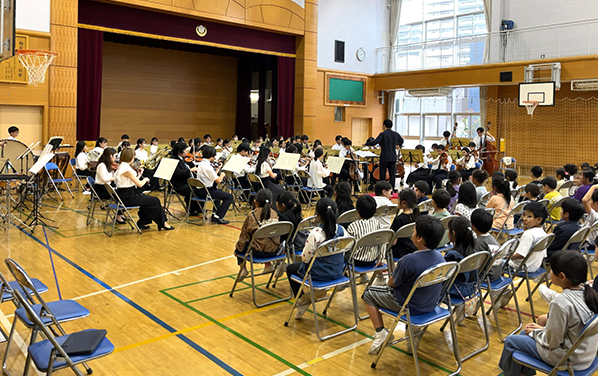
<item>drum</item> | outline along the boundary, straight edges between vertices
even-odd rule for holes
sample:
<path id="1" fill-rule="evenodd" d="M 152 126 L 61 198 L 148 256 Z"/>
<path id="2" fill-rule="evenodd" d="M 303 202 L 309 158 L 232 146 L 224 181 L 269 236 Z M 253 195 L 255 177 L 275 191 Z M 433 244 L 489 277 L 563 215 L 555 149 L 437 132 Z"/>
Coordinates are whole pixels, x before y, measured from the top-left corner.
<path id="1" fill-rule="evenodd" d="M 0 148 L 0 173 L 13 174 L 14 172 L 10 167 L 11 165 L 18 174 L 27 174 L 29 169 L 34 163 L 34 158 L 32 153 L 30 153 L 21 160 L 16 159 L 27 149 L 27 145 L 20 141 L 16 140 L 5 140 L 6 142 L 3 148 Z"/>

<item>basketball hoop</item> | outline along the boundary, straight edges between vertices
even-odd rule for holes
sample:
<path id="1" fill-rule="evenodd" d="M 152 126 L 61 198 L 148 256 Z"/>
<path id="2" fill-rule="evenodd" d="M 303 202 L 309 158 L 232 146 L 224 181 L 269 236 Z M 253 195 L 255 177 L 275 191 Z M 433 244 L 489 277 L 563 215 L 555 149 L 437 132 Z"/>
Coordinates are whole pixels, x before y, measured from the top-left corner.
<path id="1" fill-rule="evenodd" d="M 527 110 L 527 114 L 533 117 L 533 113 L 536 107 L 538 106 L 539 102 L 537 101 L 523 101 L 522 103 L 524 104 Z"/>
<path id="2" fill-rule="evenodd" d="M 49 66 L 57 55 L 57 53 L 51 51 L 33 50 L 16 50 L 16 55 L 21 63 L 27 70 L 29 79 L 28 83 L 37 86 L 44 83 L 46 71 Z"/>

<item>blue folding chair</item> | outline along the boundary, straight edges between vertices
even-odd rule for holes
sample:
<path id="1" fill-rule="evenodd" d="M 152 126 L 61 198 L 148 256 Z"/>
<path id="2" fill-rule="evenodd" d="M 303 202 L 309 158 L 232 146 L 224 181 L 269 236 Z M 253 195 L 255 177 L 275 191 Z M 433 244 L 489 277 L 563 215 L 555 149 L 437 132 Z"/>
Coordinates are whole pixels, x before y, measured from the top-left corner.
<path id="1" fill-rule="evenodd" d="M 323 258 L 341 256 L 353 250 L 356 243 L 355 238 L 348 236 L 343 236 L 323 242 L 319 246 L 306 269 L 305 276 L 291 275 L 291 279 L 296 282 L 301 284 L 303 291 L 310 295 L 316 330 L 316 335 L 321 342 L 356 329 L 358 324 L 356 287 L 353 279 L 344 275 L 332 280 L 323 281 L 317 280 L 313 280 L 311 274 L 312 267 L 318 258 Z M 350 286 L 354 310 L 354 325 L 322 337 L 320 333 L 316 308 L 315 291 L 326 291 L 330 289 L 338 289 L 345 286 Z M 299 299 L 296 297 L 287 319 L 283 325 L 288 326 L 288 325 Z M 317 301 L 327 300 L 330 298 L 324 298 Z M 305 292 L 305 288 L 310 291 Z"/>
<path id="2" fill-rule="evenodd" d="M 481 289 L 487 291 L 482 300 L 484 302 L 489 295 L 491 302 L 491 308 L 482 314 L 487 315 L 492 311 L 494 315 L 498 336 L 503 343 L 506 337 L 503 337 L 498 316 L 498 309 L 497 304 L 505 294 L 509 294 L 508 290 L 513 291 L 515 290 L 514 282 L 508 264 L 510 258 L 515 251 L 519 243 L 519 239 L 511 239 L 504 243 L 488 263 L 486 269 L 480 273 L 479 277 Z M 501 261 L 502 271 L 501 275 L 497 280 L 490 282 L 490 272 L 493 265 Z M 518 320 L 518 327 L 512 331 L 506 336 L 511 335 L 519 331 L 522 327 L 522 319 L 517 297 L 514 293 L 513 298 L 515 303 Z"/>
<path id="3" fill-rule="evenodd" d="M 18 290 L 13 290 L 13 297 L 20 295 L 22 299 L 26 301 L 29 307 L 39 319 L 43 327 L 47 327 L 57 336 L 66 334 L 61 324 L 67 322 L 87 317 L 91 313 L 87 309 L 75 301 L 71 300 L 62 300 L 50 302 L 45 302 L 37 290 L 33 281 L 22 268 L 13 259 L 4 259 L 9 270 L 23 291 L 32 292 L 25 294 L 20 294 Z M 17 321 L 22 322 L 27 328 L 31 329 L 30 345 L 34 344 L 39 331 L 43 330 L 41 326 L 37 324 L 28 312 L 24 305 L 21 303 L 14 313 L 14 320 L 8 340 L 3 360 L 4 372 L 10 375 L 6 367 L 6 362 L 9 351 L 10 344 L 14 337 Z M 27 360 L 23 374 L 28 375 L 30 362 Z M 89 375 L 92 370 L 86 366 Z"/>
<path id="4" fill-rule="evenodd" d="M 59 325 L 55 317 L 51 317 L 50 322 L 42 313 L 29 303 L 27 299 L 19 292 L 15 291 L 15 297 L 21 306 L 23 311 L 23 315 L 31 322 L 34 327 L 38 328 L 46 339 L 29 345 L 24 374 L 26 376 L 32 360 L 35 366 L 39 371 L 51 376 L 53 372 L 61 369 L 70 368 L 77 376 L 83 376 L 83 374 L 76 365 L 81 364 L 85 367 L 87 375 L 92 374 L 93 370 L 87 366 L 86 362 L 105 356 L 113 352 L 115 347 L 105 336 L 96 348 L 91 354 L 85 355 L 76 355 L 70 356 L 62 346 L 69 336 L 76 333 L 69 334 L 63 333 L 59 337 L 54 333 L 48 325 Z M 4 371 L 10 375 L 6 369 Z"/>
<path id="5" fill-rule="evenodd" d="M 125 216 L 125 220 L 129 225 L 131 229 L 136 229 L 141 234 L 143 233 L 132 216 L 129 210 L 139 209 L 139 206 L 125 206 L 115 190 L 110 184 L 104 184 L 105 187 L 111 198 L 111 202 L 105 206 L 106 212 L 106 219 L 104 225 L 103 232 L 110 237 L 112 236 L 115 228 L 117 217 L 121 213 Z M 110 231 L 107 231 L 107 226 L 111 226 Z"/>
<path id="6" fill-rule="evenodd" d="M 78 190 L 78 187 L 81 186 L 83 192 L 84 190 L 85 192 L 85 187 L 82 182 L 81 179 L 77 173 L 76 170 L 75 165 L 76 167 L 76 160 L 75 158 L 71 158 L 69 162 L 69 164 L 71 167 L 72 172 L 72 176 L 75 177 L 79 184 L 75 189 Z"/>
<path id="7" fill-rule="evenodd" d="M 87 178 L 86 176 L 87 184 L 90 186 L 91 196 L 88 208 L 88 213 L 86 223 L 88 225 L 95 219 L 94 216 L 97 204 L 100 203 L 100 205 L 106 207 L 110 202 L 104 202 L 99 196 L 94 188 L 95 182 L 93 178 L 88 176 Z"/>
<path id="8" fill-rule="evenodd" d="M 61 195 L 59 190 L 57 184 L 65 183 L 65 185 L 72 198 L 75 198 L 73 194 L 68 183 L 69 183 L 74 179 L 70 178 L 65 178 L 61 171 L 55 163 L 50 162 L 45 165 L 45 169 L 48 177 L 48 181 L 52 186 L 60 198 L 61 201 L 63 201 L 62 195 Z M 53 170 L 60 177 L 58 178 L 54 179 L 51 173 Z M 56 198 L 51 197 L 54 199 Z"/>
<path id="9" fill-rule="evenodd" d="M 497 239 L 501 235 L 506 235 L 508 240 L 517 237 L 521 236 L 524 231 L 522 227 L 522 221 L 520 220 L 521 223 L 514 223 L 514 227 L 511 229 L 508 228 L 508 223 L 510 218 L 514 217 L 514 215 L 521 215 L 523 211 L 524 206 L 529 202 L 526 201 L 516 204 L 505 219 L 500 228 L 496 229 L 492 227 L 491 231 Z M 497 214 L 494 215 L 497 216 L 501 214 L 502 210 Z M 509 210 L 505 208 L 504 210 Z"/>
<path id="10" fill-rule="evenodd" d="M 280 252 L 270 257 L 255 257 L 253 254 L 255 240 L 268 239 L 278 238 L 281 236 L 290 234 L 293 230 L 293 226 L 292 222 L 282 221 L 281 222 L 273 223 L 262 226 L 255 231 L 253 235 L 245 255 L 235 255 L 245 260 L 244 261 L 249 264 L 249 275 L 251 279 L 251 285 L 254 305 L 259 308 L 276 303 L 289 300 L 293 296 L 291 291 L 288 297 L 270 301 L 262 304 L 257 303 L 255 277 L 263 275 L 271 275 L 265 288 L 269 288 L 277 268 L 276 266 L 270 272 L 263 272 L 256 274 L 254 270 L 254 264 L 260 264 L 271 263 L 278 266 L 288 258 L 288 254 L 281 248 Z M 235 280 L 229 296 L 232 297 L 237 285 L 241 280 L 241 275 L 242 269 L 241 267 Z M 275 288 L 278 276 L 274 281 L 273 287 Z"/>
<path id="11" fill-rule="evenodd" d="M 396 243 L 397 239 L 411 239 L 412 236 L 415 229 L 415 223 L 414 222 L 405 225 L 398 229 L 389 243 L 388 251 L 387 253 L 389 270 L 389 274 L 392 275 L 396 264 L 399 260 L 398 258 L 394 258 L 392 252 L 392 246 Z"/>
<path id="12" fill-rule="evenodd" d="M 455 215 L 449 215 L 451 216 L 444 217 L 440 219 L 440 221 L 445 229 L 445 233 L 439 244 L 439 245 L 436 249 L 437 251 L 442 252 L 446 251 L 453 248 L 453 247 L 450 242 L 448 235 L 449 230 L 448 227 L 449 222 L 453 219 L 459 216 Z"/>
<path id="13" fill-rule="evenodd" d="M 325 190 L 322 188 L 316 188 L 312 177 L 310 173 L 302 170 L 298 170 L 297 173 L 300 179 L 302 178 L 307 179 L 308 185 L 311 184 L 311 186 L 301 186 L 299 190 L 301 196 L 302 194 L 304 198 L 307 202 L 307 207 L 304 209 L 308 210 L 311 206 L 314 195 L 315 192 L 317 200 L 320 196 L 320 192 L 322 192 Z"/>
<path id="14" fill-rule="evenodd" d="M 541 372 L 550 376 L 589 376 L 594 374 L 598 369 L 598 357 L 595 357 L 589 368 L 582 370 L 574 370 L 570 358 L 579 345 L 588 338 L 598 334 L 598 315 L 594 315 L 584 327 L 577 339 L 554 367 L 544 362 L 542 359 L 536 358 L 530 355 L 516 350 L 512 355 L 514 361 L 528 368 Z"/>
<path id="15" fill-rule="evenodd" d="M 193 178 L 189 178 L 187 181 L 192 193 L 189 199 L 187 206 L 187 212 L 185 218 L 186 223 L 197 225 L 201 225 L 205 224 L 207 216 L 208 209 L 207 208 L 207 203 L 211 201 L 214 206 L 214 201 L 210 194 L 209 190 L 207 188 L 199 179 Z M 202 216 L 201 221 L 189 221 L 189 218 L 192 205 L 190 204 L 194 201 L 198 203 L 202 210 Z M 206 195 L 204 199 L 196 195 L 205 190 Z"/>
<path id="16" fill-rule="evenodd" d="M 301 256 L 303 249 L 304 243 L 301 247 L 301 249 L 298 248 L 298 238 L 303 236 L 306 240 L 309 232 L 318 225 L 318 221 L 315 215 L 303 219 L 297 226 L 294 231 L 292 237 L 289 237 L 288 243 L 289 251 L 289 263 L 295 262 Z"/>
<path id="17" fill-rule="evenodd" d="M 423 328 L 423 332 L 430 325 L 444 320 L 449 319 L 451 324 L 451 335 L 453 343 L 454 355 L 458 365 L 458 369 L 449 376 L 457 375 L 461 370 L 461 360 L 455 324 L 452 313 L 452 307 L 448 291 L 452 285 L 459 271 L 459 264 L 455 262 L 445 262 L 426 269 L 416 280 L 400 311 L 396 312 L 381 308 L 379 309 L 381 313 L 387 314 L 395 318 L 392 325 L 389 328 L 389 333 L 393 333 L 399 323 L 406 324 L 408 335 L 391 343 L 392 336 L 388 335 L 381 347 L 375 360 L 370 366 L 375 369 L 386 347 L 406 340 L 410 341 L 417 375 L 421 376 L 417 351 L 417 347 L 414 340 L 413 327 Z M 417 315 L 411 315 L 409 307 L 409 303 L 417 289 L 434 285 L 441 283 L 442 285 L 440 297 L 436 304 L 436 308 L 432 311 L 428 313 Z M 447 309 L 441 307 L 440 304 L 447 301 Z"/>
<path id="18" fill-rule="evenodd" d="M 549 204 L 547 208 L 549 213 L 547 220 L 549 227 L 550 228 L 554 226 L 564 222 L 563 220 L 553 220 L 550 214 L 554 209 L 559 208 L 560 208 L 565 200 L 569 199 L 569 197 L 564 196 L 560 198 L 552 205 Z"/>

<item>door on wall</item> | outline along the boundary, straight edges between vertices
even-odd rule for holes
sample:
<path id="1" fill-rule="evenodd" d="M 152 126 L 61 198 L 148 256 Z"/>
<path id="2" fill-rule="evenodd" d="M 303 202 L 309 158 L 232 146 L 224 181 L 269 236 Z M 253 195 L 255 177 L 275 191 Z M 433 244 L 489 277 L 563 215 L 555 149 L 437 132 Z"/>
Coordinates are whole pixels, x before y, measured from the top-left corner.
<path id="1" fill-rule="evenodd" d="M 0 140 L 9 137 L 8 130 L 9 126 L 14 126 L 18 127 L 20 131 L 17 139 L 28 146 L 31 144 L 41 140 L 42 136 L 42 119 L 43 107 L 39 106 L 0 105 Z"/>
<path id="2" fill-rule="evenodd" d="M 351 128 L 352 130 L 352 136 L 351 138 L 353 145 L 363 145 L 371 135 L 371 130 L 372 118 L 352 118 Z"/>

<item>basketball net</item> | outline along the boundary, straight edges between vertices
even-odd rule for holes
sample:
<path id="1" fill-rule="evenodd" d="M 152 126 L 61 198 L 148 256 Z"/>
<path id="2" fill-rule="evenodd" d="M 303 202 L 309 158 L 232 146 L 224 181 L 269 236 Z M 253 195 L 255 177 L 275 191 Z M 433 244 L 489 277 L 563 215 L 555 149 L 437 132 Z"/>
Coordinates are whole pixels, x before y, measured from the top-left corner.
<path id="1" fill-rule="evenodd" d="M 527 110 L 527 114 L 533 117 L 533 113 L 536 107 L 538 106 L 539 102 L 537 101 L 523 101 L 523 103 L 525 106 Z"/>
<path id="2" fill-rule="evenodd" d="M 51 51 L 33 50 L 17 50 L 16 55 L 23 66 L 27 69 L 28 75 L 28 83 L 37 86 L 44 83 L 46 71 L 49 66 L 57 55 L 57 53 Z"/>

